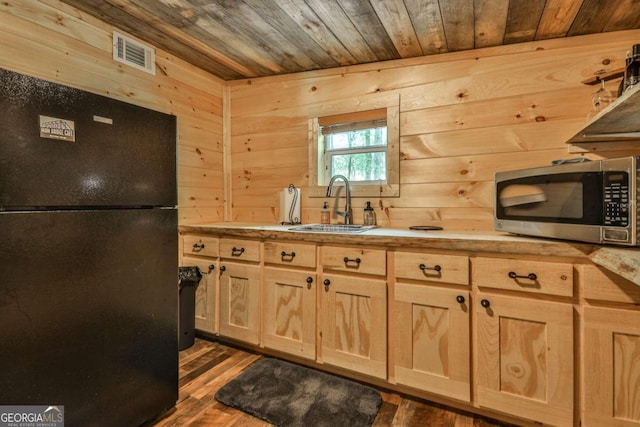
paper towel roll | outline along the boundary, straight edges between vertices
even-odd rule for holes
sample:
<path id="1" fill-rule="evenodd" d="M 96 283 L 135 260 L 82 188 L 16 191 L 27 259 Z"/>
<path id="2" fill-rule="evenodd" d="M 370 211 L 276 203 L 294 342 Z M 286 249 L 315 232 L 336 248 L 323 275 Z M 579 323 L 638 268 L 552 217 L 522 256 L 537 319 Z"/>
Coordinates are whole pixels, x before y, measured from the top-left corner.
<path id="1" fill-rule="evenodd" d="M 291 186 L 288 188 L 284 188 L 280 195 L 280 223 L 297 224 L 301 223 L 300 206 L 300 189 Z"/>

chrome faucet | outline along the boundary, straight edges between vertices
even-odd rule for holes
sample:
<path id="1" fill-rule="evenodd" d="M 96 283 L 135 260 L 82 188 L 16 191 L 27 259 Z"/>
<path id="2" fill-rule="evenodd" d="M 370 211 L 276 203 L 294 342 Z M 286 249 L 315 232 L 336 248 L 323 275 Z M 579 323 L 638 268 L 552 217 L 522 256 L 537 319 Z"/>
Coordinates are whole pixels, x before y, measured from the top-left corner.
<path id="1" fill-rule="evenodd" d="M 335 179 L 341 179 L 345 182 L 346 194 L 345 211 L 339 211 L 334 207 L 334 214 L 345 217 L 344 224 L 352 224 L 353 222 L 351 208 L 350 191 L 348 179 L 342 175 L 334 175 L 330 180 L 327 191 L 327 197 L 331 197 L 334 183 Z"/>

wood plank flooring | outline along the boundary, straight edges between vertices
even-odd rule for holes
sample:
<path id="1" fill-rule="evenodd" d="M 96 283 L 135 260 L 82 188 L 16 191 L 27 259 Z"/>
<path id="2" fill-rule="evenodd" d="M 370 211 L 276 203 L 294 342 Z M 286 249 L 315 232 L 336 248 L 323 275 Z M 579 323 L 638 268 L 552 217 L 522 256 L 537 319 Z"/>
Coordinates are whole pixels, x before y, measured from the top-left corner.
<path id="1" fill-rule="evenodd" d="M 179 400 L 174 408 L 147 425 L 147 427 L 174 427 L 191 426 L 195 427 L 224 426 L 260 427 L 272 425 L 243 412 L 226 406 L 215 400 L 214 396 L 218 389 L 263 356 L 218 343 L 196 338 L 194 345 L 180 353 L 179 380 Z M 383 403 L 373 426 L 434 427 L 501 427 L 505 424 L 469 413 L 465 413 L 417 399 L 382 390 Z"/>

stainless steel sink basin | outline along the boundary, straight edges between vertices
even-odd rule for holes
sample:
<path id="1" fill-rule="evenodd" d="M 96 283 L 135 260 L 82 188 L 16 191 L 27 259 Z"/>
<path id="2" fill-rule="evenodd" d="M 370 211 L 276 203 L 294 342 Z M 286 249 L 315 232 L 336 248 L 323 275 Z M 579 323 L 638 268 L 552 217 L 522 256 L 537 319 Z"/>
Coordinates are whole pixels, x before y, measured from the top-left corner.
<path id="1" fill-rule="evenodd" d="M 377 227 L 376 226 L 351 224 L 308 224 L 306 225 L 302 225 L 289 228 L 290 231 L 312 232 L 335 233 L 359 233 L 367 231 Z"/>

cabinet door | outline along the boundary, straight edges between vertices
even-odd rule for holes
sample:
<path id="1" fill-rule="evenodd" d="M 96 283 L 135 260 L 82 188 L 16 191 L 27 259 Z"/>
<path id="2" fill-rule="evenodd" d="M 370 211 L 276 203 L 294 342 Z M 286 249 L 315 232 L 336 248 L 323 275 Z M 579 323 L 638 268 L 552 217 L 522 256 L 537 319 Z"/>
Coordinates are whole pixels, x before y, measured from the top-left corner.
<path id="1" fill-rule="evenodd" d="M 233 338 L 253 344 L 259 344 L 259 322 L 260 266 L 239 264 L 230 262 L 221 262 L 220 269 L 220 321 L 219 330 L 221 335 Z"/>
<path id="2" fill-rule="evenodd" d="M 395 340 L 395 376 L 398 383 L 464 401 L 470 401 L 470 367 L 469 350 L 470 346 L 469 295 L 467 291 L 434 288 L 428 286 L 397 283 L 395 287 L 395 312 L 393 325 Z"/>
<path id="3" fill-rule="evenodd" d="M 480 294 L 474 303 L 476 310 L 477 400 L 480 406 L 497 410 L 534 421 L 554 425 L 572 425 L 573 415 L 573 307 L 569 304 L 485 294 Z"/>
<path id="4" fill-rule="evenodd" d="M 322 360 L 327 363 L 380 378 L 386 379 L 387 318 L 386 303 L 386 282 L 381 280 L 367 279 L 334 275 L 325 275 L 321 284 L 322 335 Z"/>
<path id="5" fill-rule="evenodd" d="M 217 333 L 217 317 L 216 313 L 217 291 L 217 261 L 210 259 L 202 259 L 184 256 L 182 263 L 185 266 L 198 266 L 202 274 L 202 278 L 195 291 L 195 325 L 196 329 L 211 333 Z"/>
<path id="6" fill-rule="evenodd" d="M 582 426 L 640 426 L 640 312 L 627 310 L 589 307 L 585 307 L 583 313 L 583 409 Z"/>
<path id="7" fill-rule="evenodd" d="M 316 274 L 312 273 L 276 268 L 264 268 L 263 344 L 268 347 L 310 359 L 315 359 L 316 309 Z"/>

